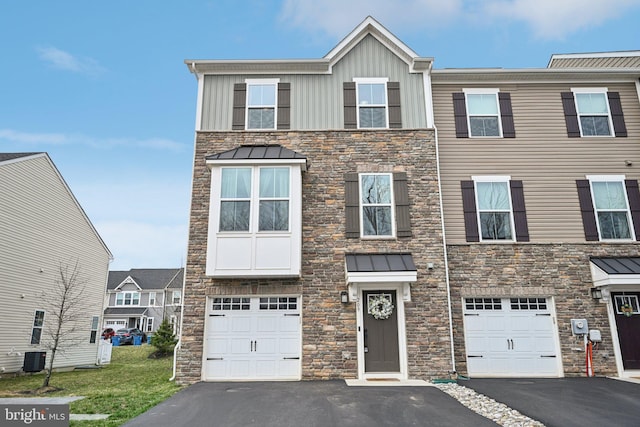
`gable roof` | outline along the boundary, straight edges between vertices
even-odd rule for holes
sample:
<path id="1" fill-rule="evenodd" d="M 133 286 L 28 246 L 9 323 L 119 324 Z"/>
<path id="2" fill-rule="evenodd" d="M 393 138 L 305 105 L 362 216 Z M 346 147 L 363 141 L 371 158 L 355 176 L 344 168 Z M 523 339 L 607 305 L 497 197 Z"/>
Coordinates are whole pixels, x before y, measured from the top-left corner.
<path id="1" fill-rule="evenodd" d="M 410 72 L 421 72 L 431 70 L 433 58 L 427 57 L 420 57 L 399 39 L 372 17 L 368 16 L 352 31 L 329 52 L 321 59 L 264 60 L 185 60 L 184 62 L 192 73 L 197 74 L 268 74 L 272 73 L 283 74 L 332 74 L 332 67 L 368 35 L 371 35 L 402 60 L 409 65 Z"/>
<path id="2" fill-rule="evenodd" d="M 46 152 L 26 152 L 22 153 L 0 153 L 0 167 L 18 162 L 27 161 L 34 159 L 43 158 L 45 159 L 59 179 L 64 188 L 92 231 L 95 235 L 103 248 L 108 255 L 109 260 L 113 260 L 113 256 L 106 244 L 95 228 L 93 224 L 69 187 L 61 174 L 49 156 Z"/>
<path id="3" fill-rule="evenodd" d="M 128 271 L 109 271 L 107 286 L 107 290 L 116 290 L 129 276 L 141 290 L 162 290 L 171 285 L 172 288 L 178 287 L 177 282 L 182 287 L 183 268 L 168 268 L 166 269 L 132 269 Z"/>

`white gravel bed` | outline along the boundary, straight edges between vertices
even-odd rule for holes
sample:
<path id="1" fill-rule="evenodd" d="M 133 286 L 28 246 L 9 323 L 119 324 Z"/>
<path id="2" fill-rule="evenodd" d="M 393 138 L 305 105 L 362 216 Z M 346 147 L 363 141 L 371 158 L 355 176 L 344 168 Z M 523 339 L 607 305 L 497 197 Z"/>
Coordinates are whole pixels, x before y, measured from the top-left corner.
<path id="1" fill-rule="evenodd" d="M 444 383 L 435 385 L 441 390 L 456 399 L 462 404 L 473 411 L 491 420 L 504 427 L 544 427 L 544 424 L 530 418 L 511 408 L 488 397 L 478 393 L 471 389 L 459 385 L 455 383 Z"/>

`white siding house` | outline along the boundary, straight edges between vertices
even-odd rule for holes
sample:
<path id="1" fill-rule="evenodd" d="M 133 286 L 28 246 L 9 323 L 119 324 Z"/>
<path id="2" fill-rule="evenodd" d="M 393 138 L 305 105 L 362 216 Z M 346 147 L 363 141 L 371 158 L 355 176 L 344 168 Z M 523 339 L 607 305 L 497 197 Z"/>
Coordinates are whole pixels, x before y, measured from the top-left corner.
<path id="1" fill-rule="evenodd" d="M 20 371 L 23 367 L 26 352 L 46 351 L 46 330 L 53 324 L 52 303 L 53 288 L 62 268 L 79 268 L 79 281 L 84 285 L 82 313 L 78 318 L 73 348 L 55 355 L 54 369 L 96 364 L 102 323 L 103 303 L 111 254 L 53 163 L 46 153 L 0 153 L 0 287 L 3 303 L 0 312 L 0 374 Z M 50 354 L 46 353 L 46 362 L 48 367 Z"/>

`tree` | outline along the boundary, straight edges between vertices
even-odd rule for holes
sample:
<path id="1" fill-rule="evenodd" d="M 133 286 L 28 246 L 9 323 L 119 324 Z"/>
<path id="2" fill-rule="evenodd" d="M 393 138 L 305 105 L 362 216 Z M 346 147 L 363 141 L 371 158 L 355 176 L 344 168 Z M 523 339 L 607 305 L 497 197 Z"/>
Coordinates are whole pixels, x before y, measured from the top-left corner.
<path id="1" fill-rule="evenodd" d="M 78 333 L 87 328 L 80 328 L 85 318 L 86 307 L 84 303 L 84 296 L 86 281 L 81 278 L 77 260 L 73 266 L 60 264 L 58 272 L 50 293 L 45 294 L 48 306 L 46 323 L 42 333 L 42 346 L 51 352 L 42 387 L 48 387 L 51 378 L 54 361 L 57 353 L 64 354 L 66 350 L 81 342 L 86 338 Z"/>
<path id="2" fill-rule="evenodd" d="M 177 342 L 177 340 L 173 331 L 172 327 L 165 317 L 152 337 L 150 344 L 157 348 L 156 356 L 166 356 L 172 353 L 173 349 Z"/>

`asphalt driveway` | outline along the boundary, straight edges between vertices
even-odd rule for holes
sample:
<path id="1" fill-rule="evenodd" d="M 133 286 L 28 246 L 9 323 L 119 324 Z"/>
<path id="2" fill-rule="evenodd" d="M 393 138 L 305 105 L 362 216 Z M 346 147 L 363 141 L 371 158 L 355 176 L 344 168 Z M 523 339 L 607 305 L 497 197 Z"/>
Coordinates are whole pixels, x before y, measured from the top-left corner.
<path id="1" fill-rule="evenodd" d="M 503 403 L 529 417 L 543 423 L 548 427 L 575 427 L 598 426 L 635 427 L 640 426 L 640 384 L 598 377 L 591 378 L 583 377 L 578 378 L 544 379 L 474 379 L 467 381 L 459 381 L 458 383 Z"/>
<path id="2" fill-rule="evenodd" d="M 307 381 L 301 382 L 202 383 L 196 383 L 129 422 L 125 426 L 163 427 L 196 426 L 200 427 L 269 426 L 287 427 L 374 426 L 445 426 L 468 427 L 497 426 L 493 422 L 473 412 L 435 387 L 348 387 L 344 381 Z"/>

